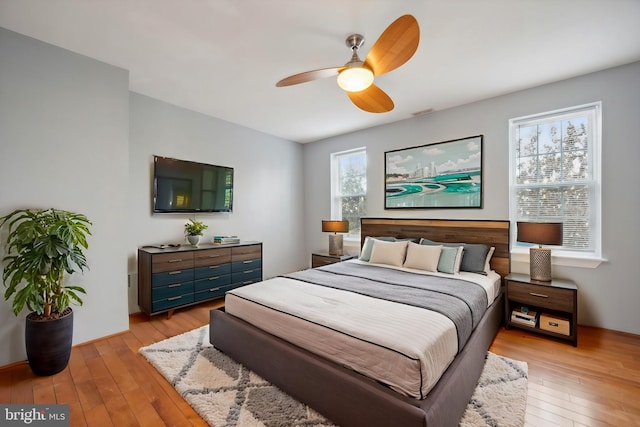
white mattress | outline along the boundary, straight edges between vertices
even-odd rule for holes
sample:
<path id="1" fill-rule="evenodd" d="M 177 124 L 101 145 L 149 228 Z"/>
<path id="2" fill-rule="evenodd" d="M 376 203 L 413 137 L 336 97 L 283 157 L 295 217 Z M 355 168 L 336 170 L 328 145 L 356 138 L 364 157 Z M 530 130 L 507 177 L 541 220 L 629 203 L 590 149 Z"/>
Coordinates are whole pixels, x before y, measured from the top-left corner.
<path id="1" fill-rule="evenodd" d="M 458 352 L 458 340 L 454 323 L 445 316 L 435 312 L 416 307 L 395 303 L 350 292 L 312 284 L 287 278 L 278 277 L 255 284 L 242 287 L 226 293 L 225 311 L 283 339 L 379 381 L 405 395 L 420 399 L 425 397 L 441 376 Z M 489 306 L 500 289 L 500 277 L 495 273 L 485 276 L 469 273 L 458 277 L 482 284 L 488 292 L 487 302 Z"/>

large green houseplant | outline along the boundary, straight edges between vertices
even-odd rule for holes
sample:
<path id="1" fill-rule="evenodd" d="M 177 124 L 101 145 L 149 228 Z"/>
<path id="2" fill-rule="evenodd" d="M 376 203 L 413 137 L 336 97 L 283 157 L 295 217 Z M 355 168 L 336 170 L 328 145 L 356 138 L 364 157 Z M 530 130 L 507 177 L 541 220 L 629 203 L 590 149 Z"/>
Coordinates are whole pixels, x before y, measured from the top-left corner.
<path id="1" fill-rule="evenodd" d="M 26 307 L 32 312 L 27 315 L 25 333 L 27 356 L 32 370 L 39 375 L 51 375 L 60 371 L 67 366 L 71 350 L 73 326 L 73 312 L 69 304 L 82 304 L 81 294 L 87 293 L 82 287 L 65 285 L 65 273 L 72 274 L 77 271 L 82 271 L 88 267 L 83 250 L 88 248 L 87 237 L 90 233 L 91 222 L 82 214 L 56 209 L 35 210 L 29 209 L 20 209 L 0 218 L 0 228 L 7 227 L 8 235 L 5 245 L 6 253 L 3 259 L 3 282 L 5 286 L 4 298 L 8 301 L 12 300 L 12 312 L 17 316 Z"/>

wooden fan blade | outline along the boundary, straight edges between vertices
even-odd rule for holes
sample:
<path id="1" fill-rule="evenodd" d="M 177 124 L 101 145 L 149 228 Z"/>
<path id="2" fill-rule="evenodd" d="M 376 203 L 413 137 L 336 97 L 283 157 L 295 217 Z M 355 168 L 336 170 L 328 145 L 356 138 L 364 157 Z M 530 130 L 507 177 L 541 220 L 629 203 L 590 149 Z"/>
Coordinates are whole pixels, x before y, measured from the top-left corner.
<path id="1" fill-rule="evenodd" d="M 376 113 L 381 113 L 393 110 L 394 104 L 390 97 L 376 85 L 373 84 L 364 90 L 359 92 L 346 92 L 353 103 L 359 108 L 367 112 Z"/>
<path id="2" fill-rule="evenodd" d="M 289 76 L 283 79 L 276 83 L 277 87 L 289 86 L 329 77 L 337 76 L 344 67 L 334 67 L 328 68 L 314 70 L 300 73 Z"/>
<path id="3" fill-rule="evenodd" d="M 371 68 L 376 76 L 386 73 L 399 67 L 408 61 L 413 55 L 417 49 L 420 37 L 420 32 L 417 20 L 412 15 L 403 15 L 387 27 L 371 48 L 365 60 L 365 64 Z"/>

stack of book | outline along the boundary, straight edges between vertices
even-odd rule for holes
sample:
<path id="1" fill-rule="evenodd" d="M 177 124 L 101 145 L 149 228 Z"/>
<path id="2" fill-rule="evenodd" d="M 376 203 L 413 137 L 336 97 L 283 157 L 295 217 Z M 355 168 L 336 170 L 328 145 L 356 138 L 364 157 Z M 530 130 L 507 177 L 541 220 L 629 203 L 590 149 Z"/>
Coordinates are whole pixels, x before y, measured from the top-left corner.
<path id="1" fill-rule="evenodd" d="M 532 327 L 536 327 L 537 321 L 537 312 L 528 310 L 525 312 L 518 308 L 517 308 L 512 311 L 511 318 L 511 322 L 529 326 Z"/>
<path id="2" fill-rule="evenodd" d="M 238 244 L 240 243 L 240 239 L 236 236 L 214 236 L 214 244 Z"/>

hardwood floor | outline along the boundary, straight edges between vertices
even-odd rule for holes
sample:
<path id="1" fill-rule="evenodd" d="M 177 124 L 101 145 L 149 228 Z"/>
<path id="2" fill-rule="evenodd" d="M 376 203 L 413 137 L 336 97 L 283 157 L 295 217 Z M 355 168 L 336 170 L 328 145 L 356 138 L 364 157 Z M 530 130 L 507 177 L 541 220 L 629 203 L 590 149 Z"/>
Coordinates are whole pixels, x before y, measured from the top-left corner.
<path id="1" fill-rule="evenodd" d="M 640 336 L 591 327 L 579 326 L 577 347 L 515 329 L 500 330 L 490 349 L 493 353 L 528 362 L 529 375 L 526 420 L 526 426 L 640 426 Z"/>
<path id="2" fill-rule="evenodd" d="M 210 311 L 217 304 L 204 304 L 177 311 L 172 317 L 131 315 L 129 332 L 74 347 L 68 368 L 51 377 L 35 377 L 25 362 L 0 368 L 0 403 L 69 403 L 72 426 L 207 426 L 204 422 L 165 380 L 138 352 L 138 348 L 207 324 Z M 490 349 L 493 353 L 529 362 L 529 380 L 526 426 L 640 426 L 640 336 L 587 327 L 579 327 L 579 342 L 577 347 L 517 330 L 500 330 Z"/>

